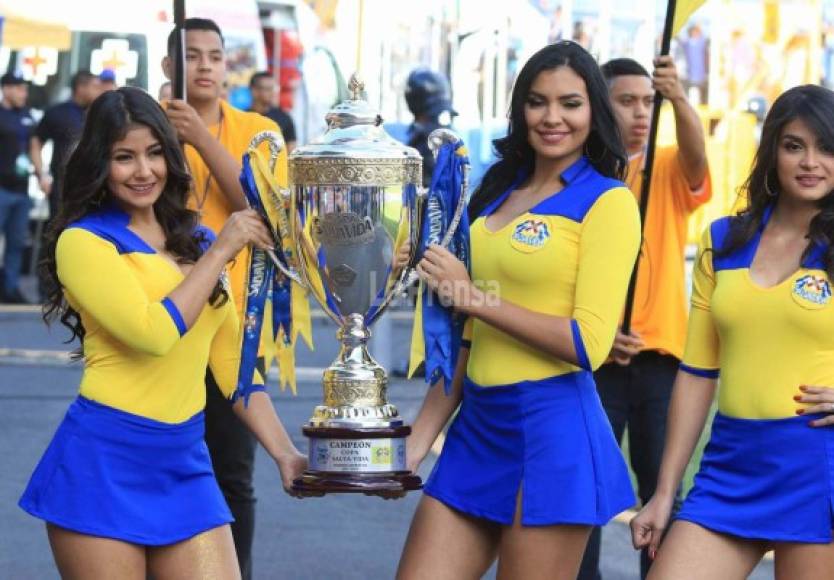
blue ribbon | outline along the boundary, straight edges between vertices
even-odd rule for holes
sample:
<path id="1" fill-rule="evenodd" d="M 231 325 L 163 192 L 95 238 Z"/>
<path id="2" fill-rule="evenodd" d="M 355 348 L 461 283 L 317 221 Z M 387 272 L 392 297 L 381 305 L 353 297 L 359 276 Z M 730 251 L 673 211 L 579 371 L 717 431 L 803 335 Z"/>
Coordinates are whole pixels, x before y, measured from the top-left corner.
<path id="1" fill-rule="evenodd" d="M 264 390 L 262 385 L 253 385 L 253 380 L 267 300 L 272 302 L 273 339 L 277 338 L 278 330 L 283 328 L 285 343 L 291 341 L 292 316 L 291 311 L 291 281 L 281 274 L 264 250 L 253 247 L 246 288 L 243 332 L 237 390 L 232 401 L 242 396 L 246 405 L 252 392 Z M 243 158 L 243 165 L 239 180 L 249 205 L 263 217 L 266 223 L 270 223 L 252 172 L 249 155 L 245 154 Z M 284 253 L 278 250 L 275 254 L 282 265 L 286 265 Z M 273 230 L 273 238 L 277 239 Z"/>
<path id="2" fill-rule="evenodd" d="M 423 217 L 421 243 L 418 255 L 422 257 L 428 245 L 440 243 L 451 225 L 460 197 L 466 195 L 463 185 L 465 167 L 470 163 L 463 151 L 463 142 L 444 144 L 439 150 Z M 455 313 L 452 308 L 443 306 L 430 289 L 424 285 L 422 297 L 422 318 L 425 349 L 426 381 L 432 385 L 443 377 L 446 393 L 450 392 L 452 380 L 462 339 L 465 317 Z M 465 209 L 459 224 L 447 248 L 470 269 L 469 221 Z"/>

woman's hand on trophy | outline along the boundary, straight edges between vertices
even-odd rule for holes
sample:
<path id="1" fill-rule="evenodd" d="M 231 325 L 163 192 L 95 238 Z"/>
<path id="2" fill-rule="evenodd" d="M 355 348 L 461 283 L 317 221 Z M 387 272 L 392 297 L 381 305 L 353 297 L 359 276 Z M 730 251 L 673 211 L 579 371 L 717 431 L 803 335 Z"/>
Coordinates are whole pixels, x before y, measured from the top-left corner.
<path id="1" fill-rule="evenodd" d="M 453 307 L 457 310 L 464 312 L 473 301 L 481 293 L 471 281 L 467 268 L 456 256 L 446 249 L 438 245 L 432 244 L 427 249 L 422 260 L 418 264 L 416 269 L 420 277 L 437 295 L 443 305 Z"/>
<path id="2" fill-rule="evenodd" d="M 233 213 L 227 220 L 212 248 L 222 252 L 227 261 L 233 260 L 246 245 L 253 244 L 262 249 L 268 250 L 274 248 L 273 239 L 259 214 L 255 210 L 247 209 Z"/>
<path id="3" fill-rule="evenodd" d="M 287 494 L 297 498 L 303 498 L 303 495 L 293 489 L 293 484 L 294 480 L 301 476 L 308 467 L 308 461 L 306 456 L 294 449 L 285 455 L 280 456 L 276 460 L 281 476 L 283 488 Z"/>

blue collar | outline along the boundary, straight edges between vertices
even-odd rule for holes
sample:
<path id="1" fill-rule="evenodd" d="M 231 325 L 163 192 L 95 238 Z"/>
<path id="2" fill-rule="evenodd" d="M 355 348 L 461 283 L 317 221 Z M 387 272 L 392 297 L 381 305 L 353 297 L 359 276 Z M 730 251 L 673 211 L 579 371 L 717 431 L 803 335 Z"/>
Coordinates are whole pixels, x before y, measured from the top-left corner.
<path id="1" fill-rule="evenodd" d="M 824 260 L 827 249 L 826 245 L 819 242 L 813 242 L 811 248 L 806 257 L 802 260 L 801 267 L 808 269 L 824 269 Z M 772 203 L 765 208 L 757 237 L 755 243 L 757 249 L 764 230 L 771 218 L 776 204 Z"/>
<path id="2" fill-rule="evenodd" d="M 584 171 L 587 168 L 591 165 L 589 160 L 583 155 L 560 174 L 560 177 L 563 183 L 567 185 L 576 180 Z"/>
<path id="3" fill-rule="evenodd" d="M 104 204 L 101 209 L 85 216 L 69 225 L 68 228 L 78 228 L 86 230 L 112 243 L 117 249 L 120 254 L 137 252 L 136 253 L 156 254 L 155 250 L 140 237 L 128 228 L 130 220 L 129 214 L 117 206 L 113 201 Z"/>
<path id="4" fill-rule="evenodd" d="M 578 180 L 584 174 L 587 169 L 593 169 L 588 159 L 583 155 L 567 168 L 561 172 L 560 178 L 566 188 L 572 183 Z M 491 215 L 506 199 L 512 191 L 516 189 L 521 182 L 528 177 L 529 173 L 527 170 L 522 168 L 518 172 L 515 179 L 503 194 L 502 194 L 491 203 L 481 212 L 480 217 L 485 217 Z"/>

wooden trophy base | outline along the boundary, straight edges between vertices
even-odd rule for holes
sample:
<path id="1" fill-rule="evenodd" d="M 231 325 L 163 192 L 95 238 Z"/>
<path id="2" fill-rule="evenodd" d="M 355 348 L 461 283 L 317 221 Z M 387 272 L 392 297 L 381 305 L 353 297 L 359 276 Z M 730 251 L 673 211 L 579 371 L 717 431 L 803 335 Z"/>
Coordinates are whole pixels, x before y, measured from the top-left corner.
<path id="1" fill-rule="evenodd" d="M 416 490 L 422 488 L 422 482 L 420 477 L 409 472 L 397 472 L 385 474 L 359 474 L 355 473 L 311 472 L 307 471 L 293 482 L 293 489 L 303 496 L 308 497 L 319 497 L 332 493 L 362 493 L 366 495 L 393 498 L 400 497 L 409 491 Z"/>
<path id="2" fill-rule="evenodd" d="M 349 428 L 317 427 L 308 425 L 303 428 L 303 433 L 311 439 L 310 468 L 293 482 L 293 490 L 303 497 L 319 497 L 331 493 L 360 493 L 390 498 L 400 497 L 409 491 L 420 489 L 423 485 L 420 477 L 404 469 L 404 454 L 401 462 L 392 461 L 388 470 L 382 465 L 373 469 L 363 470 L 361 466 L 351 467 L 347 461 L 365 452 L 352 451 L 351 446 L 363 447 L 381 443 L 384 450 L 390 441 L 393 449 L 404 445 L 404 440 L 411 430 L 408 426 L 377 428 Z M 334 455 L 322 460 L 318 455 L 320 450 L 334 448 Z"/>

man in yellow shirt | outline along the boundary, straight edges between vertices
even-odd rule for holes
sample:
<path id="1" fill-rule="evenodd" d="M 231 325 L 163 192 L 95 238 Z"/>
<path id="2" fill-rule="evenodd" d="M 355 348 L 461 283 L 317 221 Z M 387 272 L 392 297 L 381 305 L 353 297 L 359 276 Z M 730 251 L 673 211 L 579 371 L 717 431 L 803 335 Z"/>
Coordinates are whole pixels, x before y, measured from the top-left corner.
<path id="1" fill-rule="evenodd" d="M 223 35 L 215 22 L 206 19 L 190 18 L 185 21 L 186 100 L 169 100 L 166 107 L 169 119 L 183 144 L 192 179 L 192 188 L 189 205 L 200 213 L 202 224 L 218 233 L 231 213 L 248 207 L 239 179 L 241 169 L 241 159 L 253 137 L 263 130 L 280 131 L 276 124 L 262 115 L 236 110 L 220 98 L 226 72 Z M 223 397 L 210 371 L 206 374 L 206 440 L 218 482 L 235 519 L 232 530 L 243 579 L 251 578 L 251 548 L 254 531 L 254 503 L 253 478 L 255 439 L 236 417 Z M 248 264 L 249 250 L 245 249 L 228 268 L 232 293 L 241 321 Z M 175 38 L 173 31 L 168 40 L 168 55 L 163 61 L 163 69 L 169 79 L 173 76 L 174 64 L 172 60 Z M 287 154 L 282 151 L 275 168 L 278 184 L 287 185 Z"/>
<path id="2" fill-rule="evenodd" d="M 695 209 L 710 199 L 711 190 L 702 125 L 697 113 L 689 103 L 671 57 L 663 56 L 655 58 L 653 75 L 632 59 L 615 59 L 602 66 L 622 137 L 629 154 L 627 185 L 639 200 L 653 104 L 656 91 L 671 103 L 675 117 L 677 145 L 656 148 L 643 238 L 630 334 L 617 333 L 609 361 L 595 373 L 596 384 L 616 437 L 620 442 L 628 426 L 630 462 L 638 481 L 638 495 L 644 504 L 654 494 L 664 444 L 666 419 L 673 384 L 683 352 L 686 332 L 684 249 L 687 236 L 687 219 Z M 600 531 L 597 527 L 590 538 L 579 576 L 580 580 L 599 579 Z M 641 576 L 645 579 L 650 562 L 645 551 L 641 554 Z"/>

